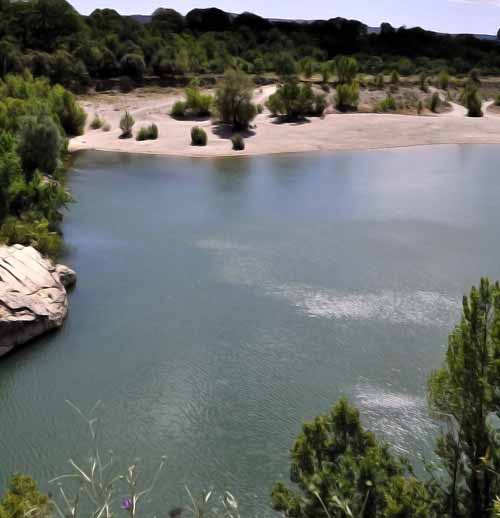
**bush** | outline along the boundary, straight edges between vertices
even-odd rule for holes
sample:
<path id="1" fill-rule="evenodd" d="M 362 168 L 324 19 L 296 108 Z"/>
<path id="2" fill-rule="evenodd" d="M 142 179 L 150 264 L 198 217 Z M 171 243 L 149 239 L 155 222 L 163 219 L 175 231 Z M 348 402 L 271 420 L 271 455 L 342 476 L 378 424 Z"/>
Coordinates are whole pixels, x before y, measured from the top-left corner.
<path id="1" fill-rule="evenodd" d="M 419 80 L 420 90 L 425 93 L 429 92 L 428 91 L 428 81 L 427 76 L 425 73 L 421 73 L 420 76 Z"/>
<path id="2" fill-rule="evenodd" d="M 438 83 L 440 88 L 444 90 L 448 90 L 449 86 L 450 77 L 447 71 L 443 70 L 444 71 L 441 71 L 438 77 Z"/>
<path id="3" fill-rule="evenodd" d="M 200 117 L 209 116 L 211 113 L 211 107 L 213 103 L 213 97 L 210 95 L 206 95 L 201 93 L 197 85 L 193 85 L 185 89 L 186 97 L 185 108 L 191 112 L 195 116 Z"/>
<path id="4" fill-rule="evenodd" d="M 273 94 L 268 98 L 267 106 L 273 115 L 279 115 L 284 117 L 289 121 L 293 121 L 301 119 L 307 116 L 321 116 L 326 108 L 326 99 L 324 95 L 315 95 L 310 85 L 301 85 L 293 79 L 288 81 Z"/>
<path id="5" fill-rule="evenodd" d="M 397 70 L 393 70 L 391 74 L 391 84 L 394 85 L 398 85 L 400 81 L 400 76 Z"/>
<path id="6" fill-rule="evenodd" d="M 378 89 L 384 89 L 385 85 L 385 81 L 384 76 L 383 74 L 378 74 L 375 79 L 375 87 Z"/>
<path id="7" fill-rule="evenodd" d="M 122 131 L 120 138 L 128 138 L 132 137 L 132 129 L 135 123 L 135 121 L 132 115 L 126 110 L 120 121 L 120 128 Z"/>
<path id="8" fill-rule="evenodd" d="M 35 518 L 41 518 L 51 516 L 54 510 L 52 505 L 48 496 L 40 492 L 35 481 L 30 477 L 17 474 L 13 476 L 9 481 L 6 493 L 0 501 L 0 517 L 11 518 L 20 518 L 28 516 Z"/>
<path id="9" fill-rule="evenodd" d="M 140 129 L 136 137 L 136 141 L 155 140 L 158 138 L 158 128 L 156 124 L 152 124 L 149 126 L 140 128 Z"/>
<path id="10" fill-rule="evenodd" d="M 171 116 L 175 118 L 181 118 L 185 117 L 187 107 L 187 103 L 184 101 L 177 101 L 173 106 L 171 112 Z"/>
<path id="11" fill-rule="evenodd" d="M 77 102 L 75 97 L 72 93 L 65 90 L 60 86 L 55 86 L 48 97 L 56 112 L 62 127 L 68 136 L 75 136 L 83 134 L 87 115 L 81 106 Z"/>
<path id="12" fill-rule="evenodd" d="M 124 75 L 137 80 L 141 80 L 143 78 L 146 67 L 144 60 L 142 56 L 138 54 L 125 54 L 120 61 L 120 65 L 122 72 Z"/>
<path id="13" fill-rule="evenodd" d="M 133 84 L 129 77 L 125 76 L 121 76 L 119 80 L 119 86 L 120 92 L 125 93 L 129 93 L 133 88 Z"/>
<path id="14" fill-rule="evenodd" d="M 206 146 L 207 144 L 207 135 L 204 129 L 196 126 L 191 129 L 191 144 L 194 146 Z"/>
<path id="15" fill-rule="evenodd" d="M 386 98 L 378 103 L 377 104 L 375 108 L 375 111 L 379 113 L 382 112 L 382 113 L 393 112 L 397 110 L 397 105 L 396 101 L 392 95 L 388 95 Z"/>
<path id="16" fill-rule="evenodd" d="M 18 152 L 21 157 L 23 169 L 29 181 L 37 168 L 42 172 L 51 175 L 56 171 L 59 163 L 59 159 L 63 146 L 63 142 L 57 126 L 51 118 L 45 116 L 38 119 L 34 118 L 26 118 L 20 132 L 19 141 Z"/>
<path id="17" fill-rule="evenodd" d="M 231 138 L 233 150 L 237 151 L 241 151 L 245 149 L 245 143 L 244 139 L 240 134 L 236 134 Z"/>
<path id="18" fill-rule="evenodd" d="M 341 56 L 336 60 L 336 69 L 339 83 L 344 84 L 349 83 L 353 83 L 355 79 L 358 72 L 358 65 L 356 59 L 351 57 Z"/>
<path id="19" fill-rule="evenodd" d="M 461 99 L 463 104 L 468 110 L 467 116 L 472 117 L 483 117 L 482 106 L 482 101 L 480 93 L 478 88 L 473 82 L 467 84 L 462 95 Z"/>
<path id="20" fill-rule="evenodd" d="M 242 71 L 230 69 L 226 72 L 223 80 L 216 91 L 215 104 L 220 120 L 224 123 L 231 124 L 234 129 L 243 130 L 247 128 L 256 115 L 257 111 L 255 106 L 252 102 L 253 84 L 249 77 Z"/>
<path id="21" fill-rule="evenodd" d="M 91 129 L 97 130 L 95 129 L 101 129 L 104 123 L 102 119 L 96 114 L 90 124 Z"/>
<path id="22" fill-rule="evenodd" d="M 438 109 L 441 104 L 441 100 L 438 93 L 436 91 L 431 97 L 429 103 L 429 108 L 433 113 L 437 113 Z"/>
<path id="23" fill-rule="evenodd" d="M 341 84 L 337 85 L 336 91 L 335 104 L 337 109 L 342 112 L 353 111 L 357 110 L 359 99 L 359 84 L 355 81 L 350 83 Z"/>
<path id="24" fill-rule="evenodd" d="M 256 105 L 256 109 L 258 114 L 262 114 L 264 109 L 262 105 L 262 103 L 261 105 L 260 103 Z"/>

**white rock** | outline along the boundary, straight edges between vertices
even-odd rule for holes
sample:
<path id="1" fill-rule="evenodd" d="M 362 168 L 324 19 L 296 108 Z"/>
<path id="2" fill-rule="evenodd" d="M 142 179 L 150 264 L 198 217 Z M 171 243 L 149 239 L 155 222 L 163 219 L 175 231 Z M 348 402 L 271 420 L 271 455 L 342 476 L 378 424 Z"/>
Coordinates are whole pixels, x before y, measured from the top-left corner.
<path id="1" fill-rule="evenodd" d="M 32 247 L 25 247 L 21 245 L 6 246 L 0 245 L 0 357 L 12 349 L 44 333 L 61 326 L 67 314 L 68 308 L 68 301 L 66 288 L 76 283 L 76 275 L 72 270 L 62 265 L 56 265 L 50 260 L 43 257 Z"/>

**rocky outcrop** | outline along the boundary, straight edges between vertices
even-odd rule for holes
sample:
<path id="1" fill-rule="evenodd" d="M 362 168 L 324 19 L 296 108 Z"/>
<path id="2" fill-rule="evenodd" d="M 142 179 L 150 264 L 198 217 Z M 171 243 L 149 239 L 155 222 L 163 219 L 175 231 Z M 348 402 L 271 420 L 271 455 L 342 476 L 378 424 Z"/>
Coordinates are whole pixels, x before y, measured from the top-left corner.
<path id="1" fill-rule="evenodd" d="M 62 265 L 56 265 L 50 260 L 43 257 L 32 247 L 25 247 L 21 245 L 0 246 L 0 356 L 36 337 L 61 326 L 67 314 L 68 308 L 67 289 L 76 282 L 76 275 L 71 269 Z"/>

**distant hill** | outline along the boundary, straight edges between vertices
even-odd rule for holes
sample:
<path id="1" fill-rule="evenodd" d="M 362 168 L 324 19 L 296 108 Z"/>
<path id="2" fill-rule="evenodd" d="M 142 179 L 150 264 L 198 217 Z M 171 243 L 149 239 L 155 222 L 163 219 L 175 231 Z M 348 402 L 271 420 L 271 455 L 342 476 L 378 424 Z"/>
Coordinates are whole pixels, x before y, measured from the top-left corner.
<path id="1" fill-rule="evenodd" d="M 311 24 L 318 20 L 289 19 L 269 18 L 268 21 L 272 23 L 291 23 L 307 25 Z M 479 34 L 474 34 L 462 33 L 460 34 L 452 34 L 452 36 L 472 36 L 480 40 L 491 41 L 497 40 L 497 35 Z M 154 12 L 150 15 L 145 15 L 139 14 L 129 15 L 128 17 L 142 24 L 146 24 L 150 23 Z M 368 27 L 368 34 L 380 34 L 380 27 Z M 232 19 L 236 18 L 239 15 L 235 13 L 225 13 Z M 437 34 L 448 34 L 446 33 L 437 32 Z"/>

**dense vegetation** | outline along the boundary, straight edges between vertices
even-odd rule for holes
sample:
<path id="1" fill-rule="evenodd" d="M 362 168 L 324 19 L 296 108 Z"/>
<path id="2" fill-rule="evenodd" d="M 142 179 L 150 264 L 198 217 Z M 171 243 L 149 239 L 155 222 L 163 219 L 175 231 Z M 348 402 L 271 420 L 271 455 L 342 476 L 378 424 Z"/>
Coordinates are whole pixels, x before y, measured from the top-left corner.
<path id="1" fill-rule="evenodd" d="M 329 412 L 305 424 L 291 451 L 290 479 L 294 489 L 279 481 L 272 491 L 271 500 L 274 509 L 291 518 L 487 518 L 500 517 L 500 439 L 498 435 L 498 420 L 500 410 L 500 286 L 482 278 L 479 288 L 473 287 L 469 296 L 464 296 L 461 320 L 450 335 L 443 366 L 431 374 L 428 384 L 429 407 L 432 415 L 441 425 L 435 450 L 436 460 L 429 468 L 429 476 L 418 477 L 407 460 L 394 454 L 389 445 L 379 440 L 363 426 L 359 412 L 343 398 Z M 132 466 L 124 477 L 109 473 L 93 475 L 94 471 L 73 463 L 74 478 L 80 485 L 75 502 L 65 499 L 63 504 L 68 507 L 69 516 L 76 518 L 79 498 L 90 494 L 97 515 L 104 505 L 113 516 L 112 505 L 117 484 L 124 481 L 132 492 L 120 505 L 132 518 L 141 514 L 138 503 L 142 495 L 152 490 L 138 491 L 136 466 Z M 0 518 L 51 517 L 58 503 L 40 493 L 29 477 L 14 476 L 0 504 Z M 229 492 L 223 509 L 219 513 L 208 508 L 211 492 L 203 494 L 201 499 L 195 499 L 188 489 L 192 505 L 191 512 L 197 518 L 210 514 L 230 518 L 240 518 L 237 503 Z M 88 421 L 95 449 L 88 461 L 90 467 L 103 460 L 97 444 L 96 419 L 77 411 Z M 153 488 L 163 464 L 163 459 L 149 488 Z M 93 493 L 95 487 L 99 487 L 99 493 Z"/>
<path id="2" fill-rule="evenodd" d="M 319 72 L 326 81 L 331 74 L 331 63 L 340 55 L 355 55 L 359 64 L 359 71 L 374 74 L 396 70 L 400 76 L 423 72 L 436 73 L 446 69 L 453 74 L 464 74 L 475 68 L 485 74 L 500 72 L 500 48 L 495 41 L 484 41 L 471 36 L 454 36 L 442 35 L 417 28 L 395 28 L 383 23 L 378 34 L 369 32 L 367 26 L 359 22 L 340 18 L 303 24 L 290 22 L 272 22 L 250 13 L 233 16 L 216 9 L 196 9 L 184 16 L 170 9 L 158 9 L 147 23 L 140 23 L 131 17 L 121 16 L 112 9 L 97 9 L 88 17 L 81 16 L 64 0 L 31 0 L 20 2 L 0 0 L 0 77 L 28 69 L 36 76 L 47 76 L 52 81 L 76 90 L 85 89 L 91 81 L 124 76 L 139 82 L 145 74 L 166 77 L 190 74 L 221 73 L 231 66 L 256 75 L 269 72 L 300 71 L 306 77 Z"/>
<path id="3" fill-rule="evenodd" d="M 34 79 L 27 73 L 23 76 L 7 76 L 0 84 L 0 240 L 8 244 L 17 243 L 36 246 L 43 254 L 56 255 L 60 250 L 62 242 L 59 233 L 59 224 L 62 218 L 61 210 L 71 199 L 61 183 L 63 179 L 63 163 L 67 149 L 67 136 L 82 133 L 85 121 L 85 114 L 77 104 L 73 95 L 60 86 L 51 86 L 46 79 Z"/>

